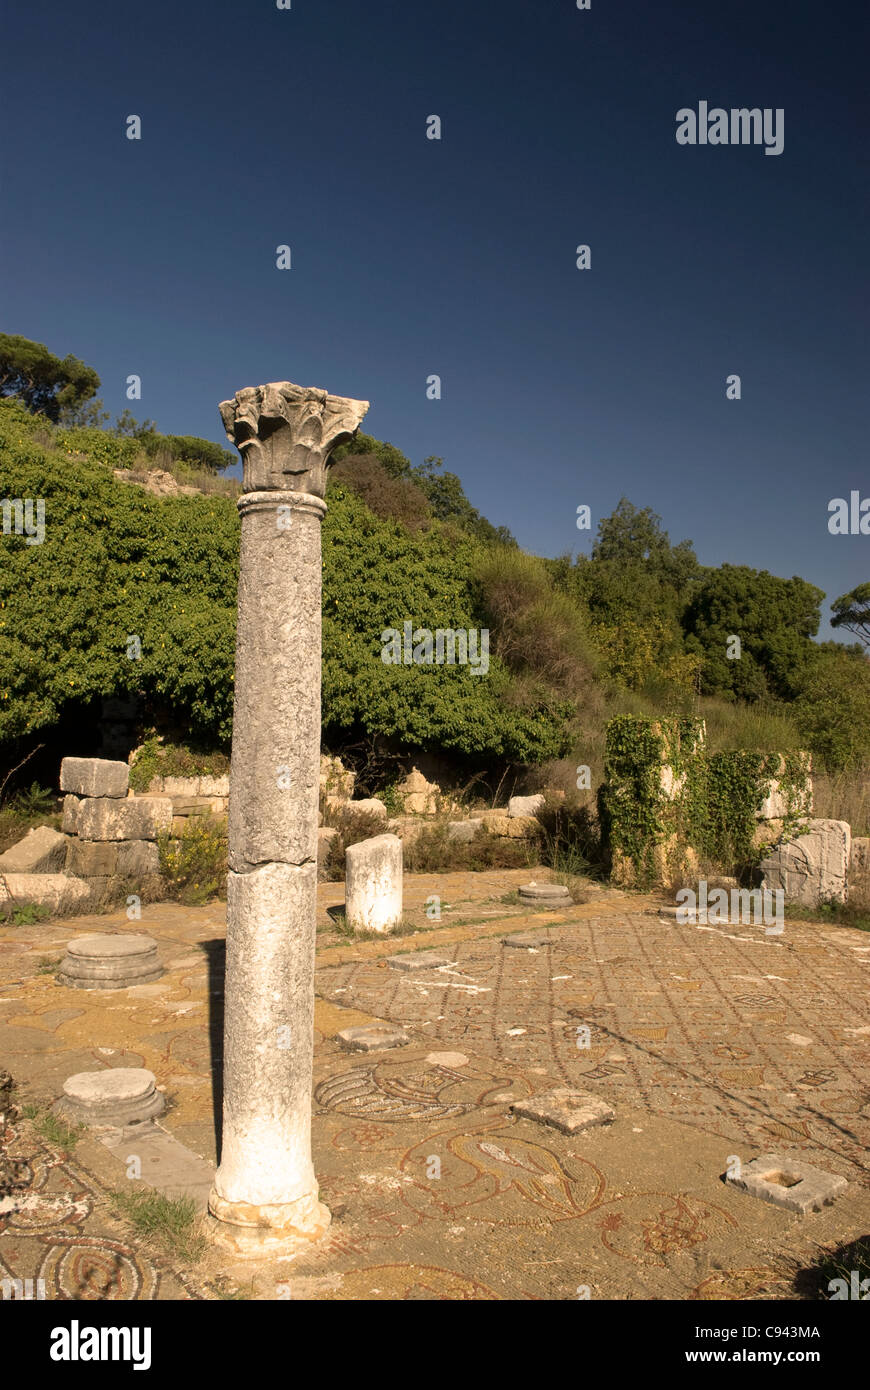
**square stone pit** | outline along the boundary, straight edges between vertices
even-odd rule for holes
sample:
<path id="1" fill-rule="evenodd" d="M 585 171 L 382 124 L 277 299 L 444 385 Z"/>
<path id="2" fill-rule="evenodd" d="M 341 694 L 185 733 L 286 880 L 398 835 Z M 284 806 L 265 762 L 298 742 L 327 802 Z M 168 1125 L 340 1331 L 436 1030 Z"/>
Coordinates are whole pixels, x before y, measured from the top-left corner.
<path id="1" fill-rule="evenodd" d="M 765 1154 L 743 1166 L 739 1175 L 726 1174 L 726 1182 L 748 1194 L 802 1215 L 820 1211 L 835 1200 L 847 1187 L 847 1180 L 814 1167 L 800 1159 L 776 1154 Z"/>

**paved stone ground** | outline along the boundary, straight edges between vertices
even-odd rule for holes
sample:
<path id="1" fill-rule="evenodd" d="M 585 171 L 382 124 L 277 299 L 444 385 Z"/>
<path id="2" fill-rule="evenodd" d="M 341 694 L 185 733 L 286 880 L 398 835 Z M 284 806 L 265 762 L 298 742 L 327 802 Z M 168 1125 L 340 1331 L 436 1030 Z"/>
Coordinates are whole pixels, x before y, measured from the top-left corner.
<path id="1" fill-rule="evenodd" d="M 344 886 L 320 885 L 315 1074 L 315 1165 L 334 1221 L 326 1240 L 296 1260 L 254 1268 L 211 1254 L 191 1268 L 155 1253 L 110 1214 L 106 1193 L 126 1185 L 126 1151 L 87 1135 L 68 1157 L 21 1122 L 7 1138 L 9 1152 L 31 1162 L 27 1193 L 0 1200 L 0 1277 L 44 1278 L 49 1298 L 211 1298 L 221 1296 L 221 1276 L 257 1297 L 336 1299 L 570 1299 L 587 1288 L 594 1299 L 795 1297 L 787 1267 L 809 1263 L 820 1246 L 852 1240 L 870 1230 L 870 1194 L 863 1160 L 870 1123 L 870 1028 L 865 1001 L 870 938 L 858 931 L 787 921 L 783 937 L 765 937 L 762 927 L 687 927 L 647 914 L 652 900 L 591 888 L 588 903 L 530 913 L 511 896 L 530 872 L 406 876 L 406 918 L 430 931 L 361 943 L 341 936 L 333 920 Z M 130 923 L 123 913 L 0 930 L 0 1054 L 27 1101 L 50 1102 L 73 1071 L 142 1064 L 154 1072 L 169 1101 L 142 1173 L 167 1191 L 189 1190 L 202 1202 L 204 1162 L 214 1164 L 222 1007 L 224 908 L 158 904 Z M 167 974 L 157 982 L 119 991 L 73 991 L 57 984 L 50 968 L 71 938 L 98 930 L 144 931 L 157 939 Z M 791 1152 L 850 1181 L 837 1205 L 804 1220 L 733 1190 L 721 1181 L 730 1155 L 746 1161 L 771 1148 Z M 617 1109 L 613 1126 L 570 1137 L 513 1116 L 510 1101 L 565 1084 L 591 1090 Z M 347 1053 L 334 1040 L 338 1030 L 374 1019 L 403 1024 L 412 1035 L 409 1047 L 372 1054 Z M 448 956 L 447 966 L 406 973 L 389 968 L 387 955 L 430 948 Z M 530 950 L 503 947 L 502 936 L 526 931 L 546 934 L 546 944 Z M 434 893 L 442 899 L 442 923 L 428 923 L 423 907 Z M 590 1029 L 590 1048 L 577 1048 L 577 1028 Z"/>

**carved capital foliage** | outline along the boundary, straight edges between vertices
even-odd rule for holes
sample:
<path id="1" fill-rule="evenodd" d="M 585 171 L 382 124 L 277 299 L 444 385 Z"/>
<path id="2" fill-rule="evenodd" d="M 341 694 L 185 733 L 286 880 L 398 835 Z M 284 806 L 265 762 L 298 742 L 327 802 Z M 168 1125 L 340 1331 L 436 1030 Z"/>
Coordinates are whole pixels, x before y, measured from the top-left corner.
<path id="1" fill-rule="evenodd" d="M 239 449 L 243 459 L 243 490 L 247 492 L 269 490 L 300 491 L 322 498 L 325 493 L 327 468 L 332 450 L 353 435 L 369 408 L 368 402 L 334 396 L 319 388 L 304 388 L 289 381 L 241 389 L 232 399 L 221 403 L 219 409 L 229 439 Z"/>

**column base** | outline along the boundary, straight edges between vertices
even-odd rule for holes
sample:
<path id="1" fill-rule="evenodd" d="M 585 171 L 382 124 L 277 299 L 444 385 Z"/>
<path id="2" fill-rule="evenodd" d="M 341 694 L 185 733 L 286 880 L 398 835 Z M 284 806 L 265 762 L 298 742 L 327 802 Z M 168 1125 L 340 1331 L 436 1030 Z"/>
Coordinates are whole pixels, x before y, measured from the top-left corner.
<path id="1" fill-rule="evenodd" d="M 326 1234 L 331 1221 L 331 1213 L 314 1193 L 290 1203 L 277 1205 L 257 1205 L 226 1201 L 213 1189 L 209 1196 L 208 1213 L 204 1219 L 203 1232 L 214 1244 L 239 1258 L 264 1258 L 296 1255 L 307 1249 Z"/>

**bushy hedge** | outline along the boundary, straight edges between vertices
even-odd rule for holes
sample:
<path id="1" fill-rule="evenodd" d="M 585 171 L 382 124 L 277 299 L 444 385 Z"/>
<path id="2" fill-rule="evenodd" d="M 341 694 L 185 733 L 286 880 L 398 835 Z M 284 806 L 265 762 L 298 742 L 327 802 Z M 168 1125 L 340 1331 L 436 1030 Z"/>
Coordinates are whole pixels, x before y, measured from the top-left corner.
<path id="1" fill-rule="evenodd" d="M 124 465 L 133 442 L 96 430 L 56 431 L 49 446 L 36 441 L 49 427 L 12 402 L 0 403 L 0 497 L 42 499 L 46 506 L 44 543 L 28 545 L 25 536 L 0 535 L 0 742 L 31 735 L 55 722 L 66 705 L 139 691 L 152 711 L 171 710 L 178 727 L 198 741 L 226 746 L 231 732 L 239 525 L 235 503 L 218 495 L 161 499 L 113 478 L 111 469 Z M 387 666 L 381 661 L 381 632 L 411 619 L 416 627 L 481 628 L 472 588 L 471 540 L 436 522 L 425 535 L 411 536 L 394 521 L 378 519 L 351 493 L 333 486 L 324 527 L 323 718 L 328 736 L 381 736 L 406 749 L 446 750 L 483 758 L 494 756 L 521 762 L 561 756 L 568 748 L 565 701 L 537 696 L 530 707 L 512 696 L 510 674 L 491 653 L 489 674 L 477 675 L 467 666 Z M 134 636 L 141 643 L 141 660 L 127 656 Z"/>

